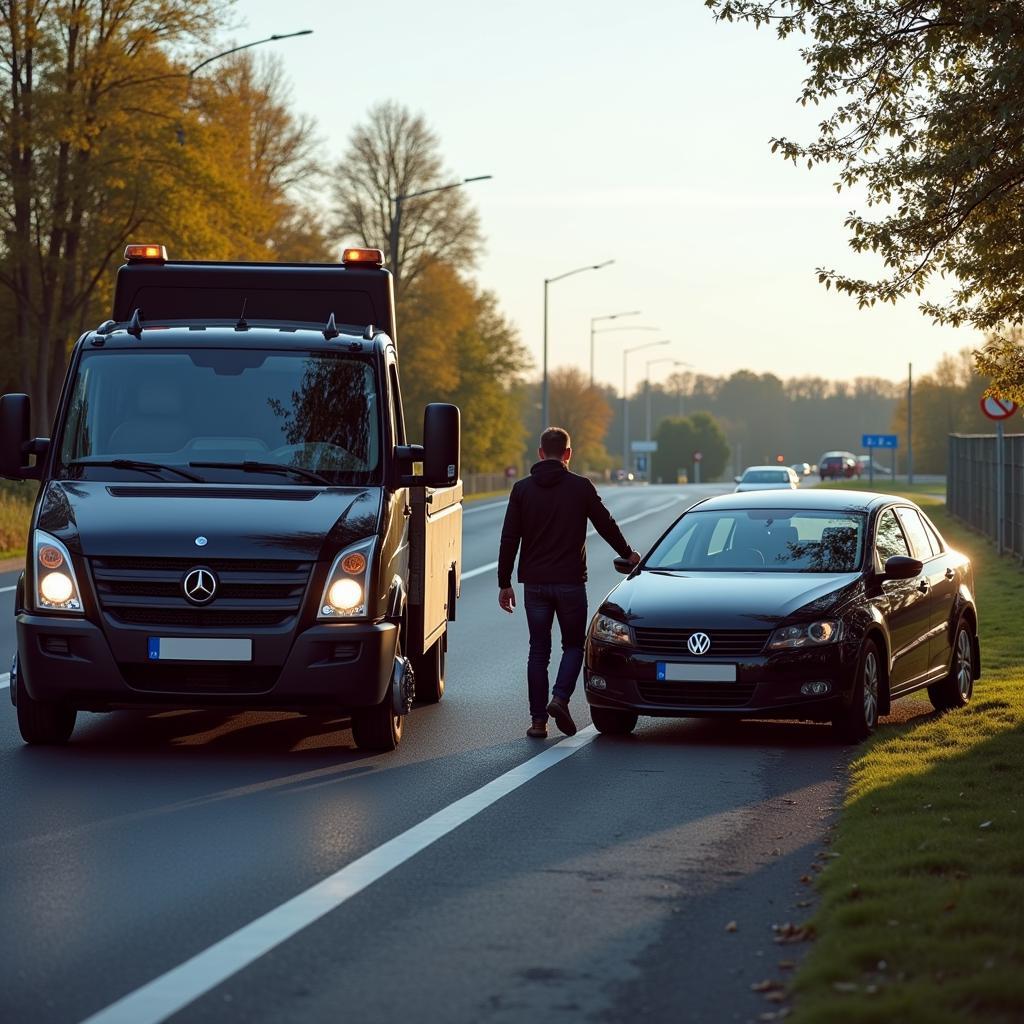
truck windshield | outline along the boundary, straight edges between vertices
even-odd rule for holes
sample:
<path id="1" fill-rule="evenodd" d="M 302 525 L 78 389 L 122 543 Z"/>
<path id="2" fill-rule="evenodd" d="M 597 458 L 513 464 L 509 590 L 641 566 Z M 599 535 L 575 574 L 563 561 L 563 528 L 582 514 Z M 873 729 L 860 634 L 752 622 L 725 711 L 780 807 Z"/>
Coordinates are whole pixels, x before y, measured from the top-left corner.
<path id="1" fill-rule="evenodd" d="M 380 413 L 374 368 L 366 359 L 326 353 L 202 349 L 132 352 L 113 350 L 83 353 L 73 388 L 59 451 L 65 478 L 109 479 L 142 472 L 129 462 L 185 469 L 202 463 L 203 468 L 190 470 L 203 479 L 279 485 L 302 483 L 301 475 L 277 471 L 276 466 L 305 470 L 333 484 L 378 483 L 380 471 Z M 182 476 L 170 471 L 165 478 L 172 480 Z"/>

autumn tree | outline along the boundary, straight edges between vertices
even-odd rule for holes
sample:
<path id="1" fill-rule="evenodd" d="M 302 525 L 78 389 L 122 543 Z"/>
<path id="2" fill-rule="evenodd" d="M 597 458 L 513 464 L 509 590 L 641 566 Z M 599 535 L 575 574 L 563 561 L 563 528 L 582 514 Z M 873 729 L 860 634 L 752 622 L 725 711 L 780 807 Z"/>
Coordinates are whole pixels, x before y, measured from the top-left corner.
<path id="1" fill-rule="evenodd" d="M 612 409 L 599 388 L 591 384 L 582 370 L 577 367 L 562 367 L 552 371 L 549 377 L 549 412 L 551 423 L 546 425 L 560 426 L 570 433 L 575 463 L 580 469 L 601 470 L 609 467 L 610 459 L 603 442 L 613 415 Z"/>
<path id="2" fill-rule="evenodd" d="M 353 129 L 348 148 L 331 176 L 337 240 L 381 248 L 394 275 L 397 298 L 400 304 L 431 262 L 442 262 L 463 272 L 474 265 L 482 243 L 479 220 L 463 189 L 454 188 L 396 202 L 398 198 L 453 183 L 457 179 L 444 168 L 438 136 L 430 129 L 424 117 L 391 100 L 372 107 L 365 122 Z"/>
<path id="3" fill-rule="evenodd" d="M 668 417 L 659 423 L 655 436 L 658 447 L 652 458 L 652 480 L 674 483 L 680 472 L 685 473 L 690 481 L 695 480 L 695 453 L 701 453 L 701 479 L 705 481 L 715 480 L 722 475 L 731 452 L 724 432 L 714 417 L 705 412 L 699 412 L 687 417 Z"/>
<path id="4" fill-rule="evenodd" d="M 992 345 L 993 388 L 1012 397 L 1023 395 L 1024 347 L 1005 343 L 1006 329 L 1024 323 L 1024 274 L 1019 227 L 1024 217 L 1024 135 L 1021 131 L 1021 111 L 1024 106 L 1024 5 L 986 0 L 833 0 L 704 0 L 719 20 L 741 20 L 773 28 L 780 39 L 800 37 L 807 71 L 799 101 L 825 108 L 816 138 L 806 141 L 774 137 L 772 149 L 796 163 L 829 164 L 838 170 L 837 190 L 856 188 L 865 194 L 869 214 L 851 212 L 846 221 L 853 251 L 880 255 L 886 269 L 880 278 L 863 278 L 820 267 L 820 281 L 854 297 L 861 306 L 921 295 L 929 282 L 955 282 L 944 297 L 920 301 L 920 309 L 936 322 L 996 332 L 1005 341 Z"/>

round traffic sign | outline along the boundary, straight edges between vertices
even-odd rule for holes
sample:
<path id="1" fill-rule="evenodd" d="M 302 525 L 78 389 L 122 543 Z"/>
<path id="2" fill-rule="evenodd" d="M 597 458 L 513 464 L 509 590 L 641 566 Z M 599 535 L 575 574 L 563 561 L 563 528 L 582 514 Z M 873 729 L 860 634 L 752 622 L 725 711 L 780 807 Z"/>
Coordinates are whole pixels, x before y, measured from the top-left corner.
<path id="1" fill-rule="evenodd" d="M 1008 419 L 1016 413 L 1018 408 L 1016 403 L 1007 399 L 994 396 L 985 396 L 980 401 L 980 409 L 987 418 L 998 421 Z"/>
<path id="2" fill-rule="evenodd" d="M 702 452 L 696 450 L 693 454 L 693 458 L 695 462 L 701 462 L 703 457 Z"/>

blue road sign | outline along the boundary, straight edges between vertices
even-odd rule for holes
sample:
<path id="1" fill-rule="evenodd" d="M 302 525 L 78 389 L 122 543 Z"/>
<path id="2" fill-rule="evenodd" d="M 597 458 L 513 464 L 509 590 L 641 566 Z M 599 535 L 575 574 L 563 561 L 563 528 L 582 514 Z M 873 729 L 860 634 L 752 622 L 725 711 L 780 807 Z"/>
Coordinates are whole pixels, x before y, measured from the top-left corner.
<path id="1" fill-rule="evenodd" d="M 862 447 L 867 448 L 897 449 L 899 446 L 899 439 L 898 435 L 886 434 L 864 434 L 862 437 Z"/>

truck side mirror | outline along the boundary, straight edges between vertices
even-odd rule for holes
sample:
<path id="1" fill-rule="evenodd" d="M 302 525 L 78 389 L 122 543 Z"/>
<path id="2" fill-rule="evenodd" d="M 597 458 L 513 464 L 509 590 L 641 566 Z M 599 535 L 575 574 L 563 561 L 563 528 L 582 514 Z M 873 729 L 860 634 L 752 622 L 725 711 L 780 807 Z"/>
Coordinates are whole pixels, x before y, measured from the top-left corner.
<path id="1" fill-rule="evenodd" d="M 424 412 L 423 444 L 424 482 L 427 486 L 436 487 L 451 486 L 460 478 L 461 416 L 458 406 L 445 403 L 431 403 L 426 406 Z"/>
<path id="2" fill-rule="evenodd" d="M 33 469 L 26 465 L 32 444 L 30 428 L 31 416 L 29 396 L 23 394 L 8 394 L 0 398 L 0 476 L 18 480 L 34 476 Z"/>

